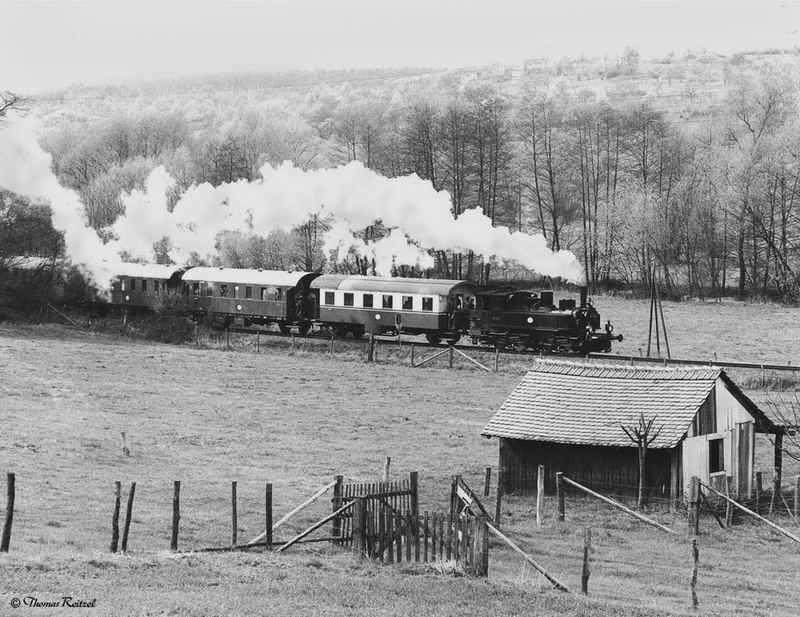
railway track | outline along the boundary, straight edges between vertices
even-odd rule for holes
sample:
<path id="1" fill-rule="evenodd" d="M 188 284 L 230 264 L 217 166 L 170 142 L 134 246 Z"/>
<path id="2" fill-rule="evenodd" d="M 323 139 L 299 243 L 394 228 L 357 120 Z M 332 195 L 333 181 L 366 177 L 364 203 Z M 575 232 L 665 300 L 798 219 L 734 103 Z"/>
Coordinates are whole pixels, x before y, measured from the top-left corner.
<path id="1" fill-rule="evenodd" d="M 605 359 L 623 362 L 649 364 L 674 365 L 715 366 L 726 368 L 735 368 L 776 371 L 800 372 L 800 365 L 783 365 L 768 363 L 754 363 L 711 360 L 703 360 L 672 358 L 654 358 L 614 354 L 592 353 L 586 357 L 597 359 Z M 509 355 L 543 357 L 570 358 L 574 359 L 578 356 L 565 354 L 544 354 L 531 350 L 497 349 L 493 347 L 479 346 L 468 344 L 455 344 L 455 348 L 461 351 L 475 351 L 487 353 L 499 353 Z M 289 339 L 293 338 L 331 341 L 331 335 L 324 332 L 311 332 L 304 335 L 293 333 L 284 333 L 268 330 L 254 330 L 246 328 L 229 328 L 230 332 L 250 334 L 256 334 Z M 401 344 L 413 344 L 418 347 L 444 348 L 442 345 L 432 345 L 426 341 L 410 340 L 403 339 Z M 398 337 L 377 336 L 376 341 L 381 345 L 398 344 Z M 369 342 L 368 338 L 359 339 L 347 338 L 346 342 L 365 345 Z M 336 337 L 334 340 L 345 340 Z"/>

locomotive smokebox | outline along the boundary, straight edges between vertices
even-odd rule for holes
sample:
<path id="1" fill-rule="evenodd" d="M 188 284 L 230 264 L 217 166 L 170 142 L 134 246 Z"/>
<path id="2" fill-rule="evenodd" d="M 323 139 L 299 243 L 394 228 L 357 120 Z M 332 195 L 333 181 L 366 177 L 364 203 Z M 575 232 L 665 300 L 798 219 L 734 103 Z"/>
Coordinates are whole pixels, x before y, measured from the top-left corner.
<path id="1" fill-rule="evenodd" d="M 581 286 L 580 289 L 580 306 L 582 307 L 586 307 L 587 303 L 588 291 L 588 286 Z"/>

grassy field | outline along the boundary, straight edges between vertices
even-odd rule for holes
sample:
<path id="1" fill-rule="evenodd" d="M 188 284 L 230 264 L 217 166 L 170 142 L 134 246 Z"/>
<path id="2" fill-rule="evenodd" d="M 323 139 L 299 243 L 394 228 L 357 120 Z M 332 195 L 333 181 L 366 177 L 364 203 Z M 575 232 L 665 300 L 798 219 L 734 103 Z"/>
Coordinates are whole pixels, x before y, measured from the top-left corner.
<path id="1" fill-rule="evenodd" d="M 452 474 L 460 473 L 475 487 L 482 485 L 483 468 L 497 464 L 497 443 L 480 437 L 480 429 L 522 376 L 527 359 L 503 359 L 499 374 L 488 374 L 464 364 L 454 371 L 409 368 L 404 351 L 381 347 L 383 363 L 365 365 L 362 348 L 340 344 L 330 359 L 325 343 L 299 343 L 292 353 L 284 340 L 264 343 L 258 356 L 248 349 L 251 340 L 234 339 L 239 351 L 153 344 L 102 334 L 84 334 L 53 326 L 0 326 L 0 414 L 5 439 L 0 442 L 0 470 L 17 472 L 17 503 L 11 553 L 0 556 L 0 613 L 5 615 L 12 597 L 36 596 L 42 601 L 65 595 L 98 601 L 86 614 L 131 615 L 350 615 L 457 615 L 491 612 L 501 615 L 652 615 L 689 613 L 690 550 L 686 537 L 671 537 L 582 499 L 569 500 L 566 524 L 554 521 L 554 503 L 546 504 L 546 525 L 538 530 L 533 522 L 533 499 L 510 497 L 503 509 L 505 530 L 571 588 L 579 588 L 584 525 L 595 528 L 595 563 L 588 598 L 549 591 L 544 580 L 506 549 L 492 545 L 489 580 L 473 580 L 422 568 L 381 567 L 362 563 L 323 544 L 309 545 L 285 555 L 198 554 L 178 556 L 168 554 L 172 480 L 182 480 L 181 549 L 224 545 L 230 541 L 229 482 L 238 480 L 240 538 L 249 539 L 262 531 L 264 482 L 274 483 L 275 514 L 279 517 L 341 473 L 353 481 L 377 481 L 386 456 L 392 456 L 392 477 L 419 470 L 422 509 L 444 510 Z M 712 519 L 702 521 L 699 614 L 796 615 L 799 599 L 800 551 L 789 540 L 748 522 L 723 533 Z M 754 337 L 752 353 L 738 346 L 743 336 L 784 318 L 782 309 L 722 304 L 717 314 L 703 305 L 664 305 L 675 355 L 690 354 L 702 344 L 701 331 L 718 345 L 720 359 L 750 359 L 734 354 L 761 354 L 762 362 L 781 361 L 770 353 L 770 344 Z M 129 556 L 108 554 L 114 480 L 138 482 Z M 627 337 L 646 328 L 647 304 L 604 299 L 597 305 Z M 279 532 L 284 539 L 331 510 L 327 495 Z M 729 338 L 701 323 L 703 315 L 743 326 L 728 326 Z M 686 520 L 655 509 L 654 516 L 682 531 Z M 131 456 L 123 456 L 120 432 L 126 430 Z M 800 470 L 787 466 L 786 479 Z M 786 336 L 795 348 L 800 337 Z"/>

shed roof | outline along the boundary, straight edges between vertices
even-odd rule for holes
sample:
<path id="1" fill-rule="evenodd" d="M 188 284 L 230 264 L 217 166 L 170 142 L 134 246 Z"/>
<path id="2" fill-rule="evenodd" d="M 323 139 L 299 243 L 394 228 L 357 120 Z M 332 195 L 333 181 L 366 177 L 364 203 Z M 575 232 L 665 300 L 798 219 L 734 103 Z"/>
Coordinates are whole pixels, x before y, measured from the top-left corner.
<path id="1" fill-rule="evenodd" d="M 635 426 L 641 413 L 648 419 L 656 416 L 655 427 L 664 426 L 650 448 L 673 448 L 680 442 L 701 406 L 720 377 L 732 393 L 764 429 L 771 423 L 751 400 L 744 395 L 719 367 L 687 368 L 658 368 L 548 361 L 537 361 L 482 431 L 484 435 L 514 439 L 572 444 L 629 447 L 633 445 L 620 426 Z"/>
<path id="2" fill-rule="evenodd" d="M 313 282 L 312 287 L 320 289 L 328 289 L 352 291 L 422 294 L 439 295 L 448 295 L 456 288 L 463 285 L 465 291 L 475 287 L 472 283 L 462 280 L 431 279 L 392 277 L 378 277 L 354 275 L 347 275 L 327 274 L 320 277 Z"/>
<path id="3" fill-rule="evenodd" d="M 314 274 L 302 271 L 293 272 L 272 270 L 244 269 L 205 267 L 196 267 L 187 270 L 183 277 L 184 282 L 201 282 L 234 283 L 269 286 L 268 285 L 294 287 L 305 277 Z"/>

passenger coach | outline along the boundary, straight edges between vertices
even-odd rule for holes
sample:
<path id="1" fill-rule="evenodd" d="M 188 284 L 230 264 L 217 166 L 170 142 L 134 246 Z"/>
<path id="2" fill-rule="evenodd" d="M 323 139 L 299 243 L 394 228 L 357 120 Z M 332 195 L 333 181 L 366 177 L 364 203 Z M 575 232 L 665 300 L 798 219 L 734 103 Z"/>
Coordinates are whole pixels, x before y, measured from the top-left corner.
<path id="1" fill-rule="evenodd" d="M 183 277 L 189 296 L 189 308 L 193 313 L 208 316 L 217 325 L 243 325 L 276 323 L 282 332 L 288 332 L 291 327 L 297 327 L 302 335 L 310 329 L 314 313 L 314 300 L 309 295 L 309 282 L 319 275 L 313 273 L 229 268 L 197 267 L 186 271 Z"/>
<path id="2" fill-rule="evenodd" d="M 181 292 L 181 276 L 186 269 L 171 265 L 125 263 L 120 266 L 111 285 L 111 304 L 135 309 L 150 310 L 157 307 L 161 297 L 168 292 Z"/>
<path id="3" fill-rule="evenodd" d="M 341 337 L 349 332 L 358 338 L 366 333 L 383 334 L 395 334 L 401 332 L 412 334 L 425 334 L 431 343 L 437 343 L 441 338 L 453 343 L 460 338 L 460 332 L 468 328 L 468 309 L 474 305 L 476 285 L 467 281 L 399 278 L 388 278 L 329 274 L 320 276 L 311 283 L 311 288 L 318 301 L 318 321 L 331 328 Z"/>

